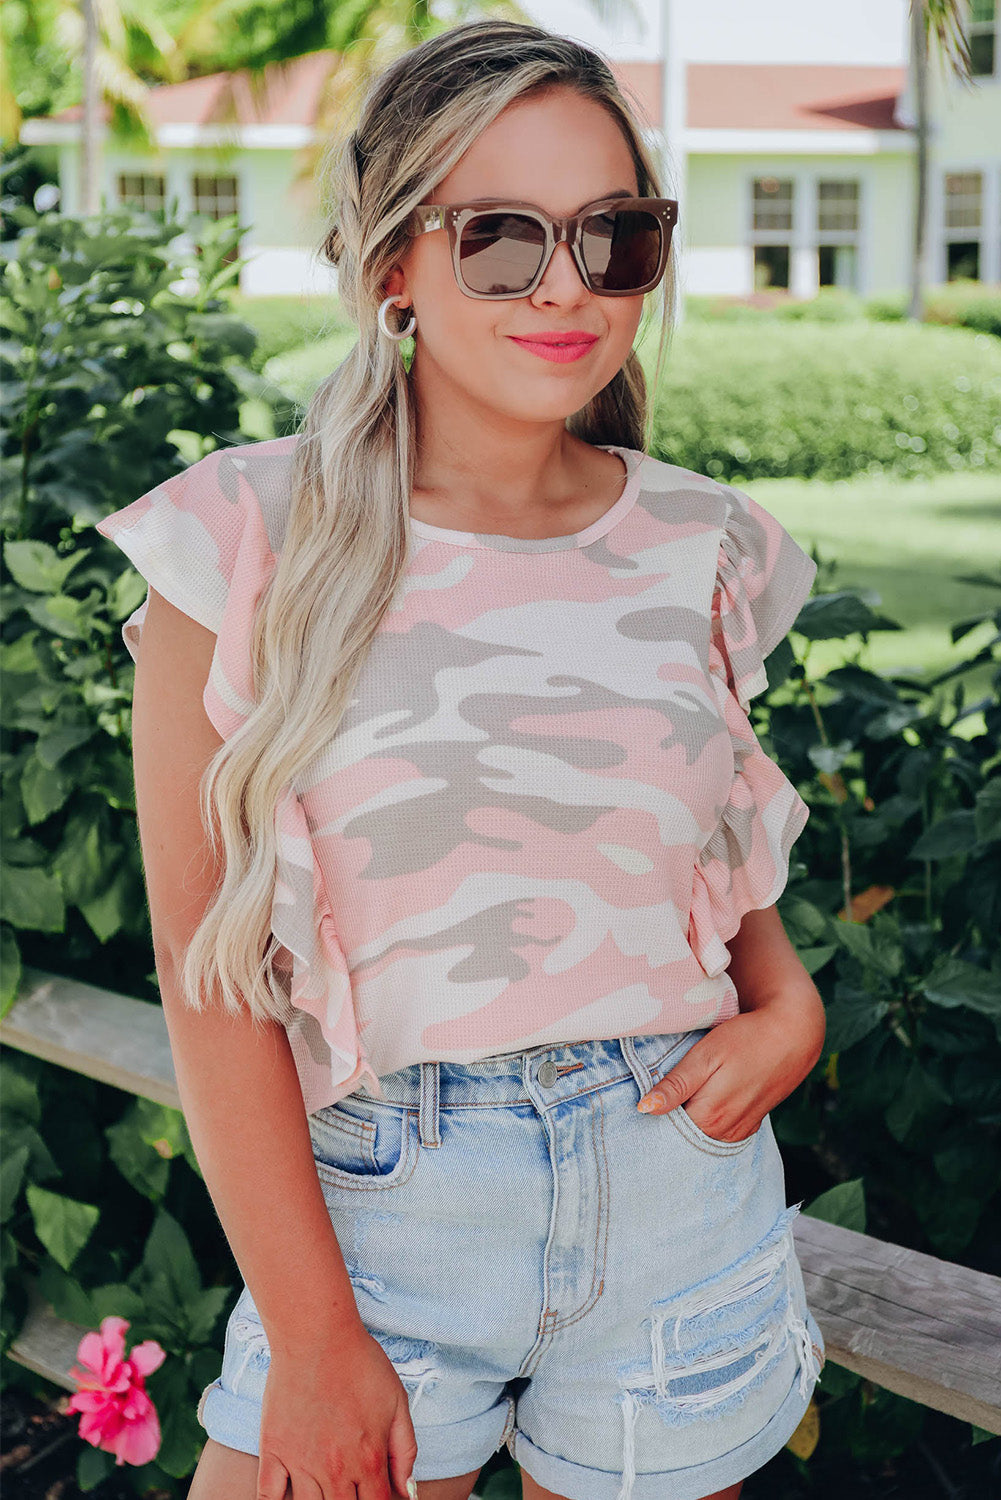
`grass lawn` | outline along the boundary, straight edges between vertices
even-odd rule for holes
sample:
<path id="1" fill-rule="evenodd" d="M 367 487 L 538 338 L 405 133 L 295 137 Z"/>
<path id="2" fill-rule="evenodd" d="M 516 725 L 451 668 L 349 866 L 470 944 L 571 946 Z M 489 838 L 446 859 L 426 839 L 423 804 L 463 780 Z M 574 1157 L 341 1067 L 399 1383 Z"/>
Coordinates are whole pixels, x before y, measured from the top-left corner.
<path id="1" fill-rule="evenodd" d="M 861 478 L 830 483 L 785 479 L 756 480 L 739 486 L 774 514 L 808 552 L 815 548 L 820 566 L 817 587 L 872 590 L 879 611 L 904 626 L 903 631 L 874 631 L 859 651 L 858 662 L 883 674 L 899 670 L 940 671 L 972 653 L 974 642 L 982 646 L 994 633 L 989 623 L 953 646 L 948 630 L 961 619 L 1001 605 L 1001 479 L 997 475 L 964 472 L 912 480 Z M 837 641 L 811 643 L 808 664 L 821 673 L 843 659 L 843 649 Z M 986 690 L 992 672 L 989 663 L 966 677 L 968 700 Z M 962 582 L 963 575 L 986 572 L 998 580 L 998 587 Z"/>

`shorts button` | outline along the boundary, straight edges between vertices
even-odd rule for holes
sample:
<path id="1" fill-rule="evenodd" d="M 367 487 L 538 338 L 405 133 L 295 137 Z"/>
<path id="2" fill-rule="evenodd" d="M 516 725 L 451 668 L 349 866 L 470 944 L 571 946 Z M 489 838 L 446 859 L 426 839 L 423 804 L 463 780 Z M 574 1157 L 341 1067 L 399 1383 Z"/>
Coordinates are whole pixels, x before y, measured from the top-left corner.
<path id="1" fill-rule="evenodd" d="M 541 1064 L 538 1074 L 538 1081 L 544 1087 L 550 1087 L 556 1082 L 558 1075 L 558 1071 L 555 1063 L 547 1060 Z"/>

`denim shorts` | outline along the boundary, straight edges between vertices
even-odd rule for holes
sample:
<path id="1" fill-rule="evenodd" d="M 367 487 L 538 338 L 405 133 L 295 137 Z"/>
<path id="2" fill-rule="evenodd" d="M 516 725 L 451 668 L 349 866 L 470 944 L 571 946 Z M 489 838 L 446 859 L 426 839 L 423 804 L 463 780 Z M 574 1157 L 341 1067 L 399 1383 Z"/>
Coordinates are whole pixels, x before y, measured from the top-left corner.
<path id="1" fill-rule="evenodd" d="M 703 1030 L 547 1045 L 464 1064 L 424 1061 L 382 1077 L 385 1103 L 359 1091 L 308 1117 L 318 1175 L 364 1324 L 385 1350 L 406 1390 L 419 1449 L 413 1475 L 418 1481 L 468 1474 L 503 1446 L 540 1485 L 569 1500 L 699 1500 L 754 1473 L 783 1447 L 804 1416 L 825 1358 L 824 1337 L 807 1305 L 791 1227 L 801 1205 L 786 1206 L 783 1164 L 768 1115 L 747 1139 L 726 1143 L 705 1133 L 680 1105 L 662 1116 L 638 1113 L 636 1103 L 703 1035 Z M 221 1373 L 202 1393 L 197 1417 L 213 1440 L 256 1455 L 269 1353 L 257 1309 L 245 1285 L 227 1325 Z"/>

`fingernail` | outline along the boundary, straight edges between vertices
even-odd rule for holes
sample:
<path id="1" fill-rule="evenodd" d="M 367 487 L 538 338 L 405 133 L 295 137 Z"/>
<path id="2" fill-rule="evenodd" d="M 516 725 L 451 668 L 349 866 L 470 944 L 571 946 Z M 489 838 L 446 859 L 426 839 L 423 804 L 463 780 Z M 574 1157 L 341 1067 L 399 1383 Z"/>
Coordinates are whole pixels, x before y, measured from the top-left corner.
<path id="1" fill-rule="evenodd" d="M 407 1479 L 407 1493 L 411 1500 L 418 1500 L 418 1491 L 416 1482 L 412 1475 Z"/>
<path id="2" fill-rule="evenodd" d="M 638 1110 L 645 1113 L 656 1112 L 658 1107 L 656 1099 L 652 1095 L 647 1095 L 640 1100 L 637 1106 Z"/>

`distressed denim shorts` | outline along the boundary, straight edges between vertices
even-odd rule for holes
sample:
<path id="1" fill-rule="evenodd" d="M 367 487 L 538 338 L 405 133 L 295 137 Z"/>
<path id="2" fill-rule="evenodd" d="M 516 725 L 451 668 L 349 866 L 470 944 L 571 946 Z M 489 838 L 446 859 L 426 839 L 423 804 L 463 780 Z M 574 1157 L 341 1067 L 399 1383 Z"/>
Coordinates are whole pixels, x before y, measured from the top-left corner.
<path id="1" fill-rule="evenodd" d="M 359 1091 L 308 1117 L 317 1171 L 366 1329 L 382 1344 L 407 1393 L 419 1449 L 413 1475 L 419 1482 L 477 1470 L 502 1444 L 540 1485 L 569 1500 L 699 1500 L 756 1472 L 786 1444 L 807 1409 L 826 1354 L 821 1332 L 807 1305 L 791 1227 L 801 1205 L 786 1206 L 783 1165 L 768 1115 L 753 1135 L 736 1143 L 713 1139 L 679 1106 L 664 1115 L 641 1115 L 636 1102 L 707 1032 L 697 1031 L 540 1046 L 467 1064 L 423 1062 L 382 1077 L 385 1103 Z M 267 1338 L 246 1285 L 228 1322 L 221 1373 L 203 1392 L 197 1414 L 209 1437 L 256 1455 L 269 1357 Z"/>

